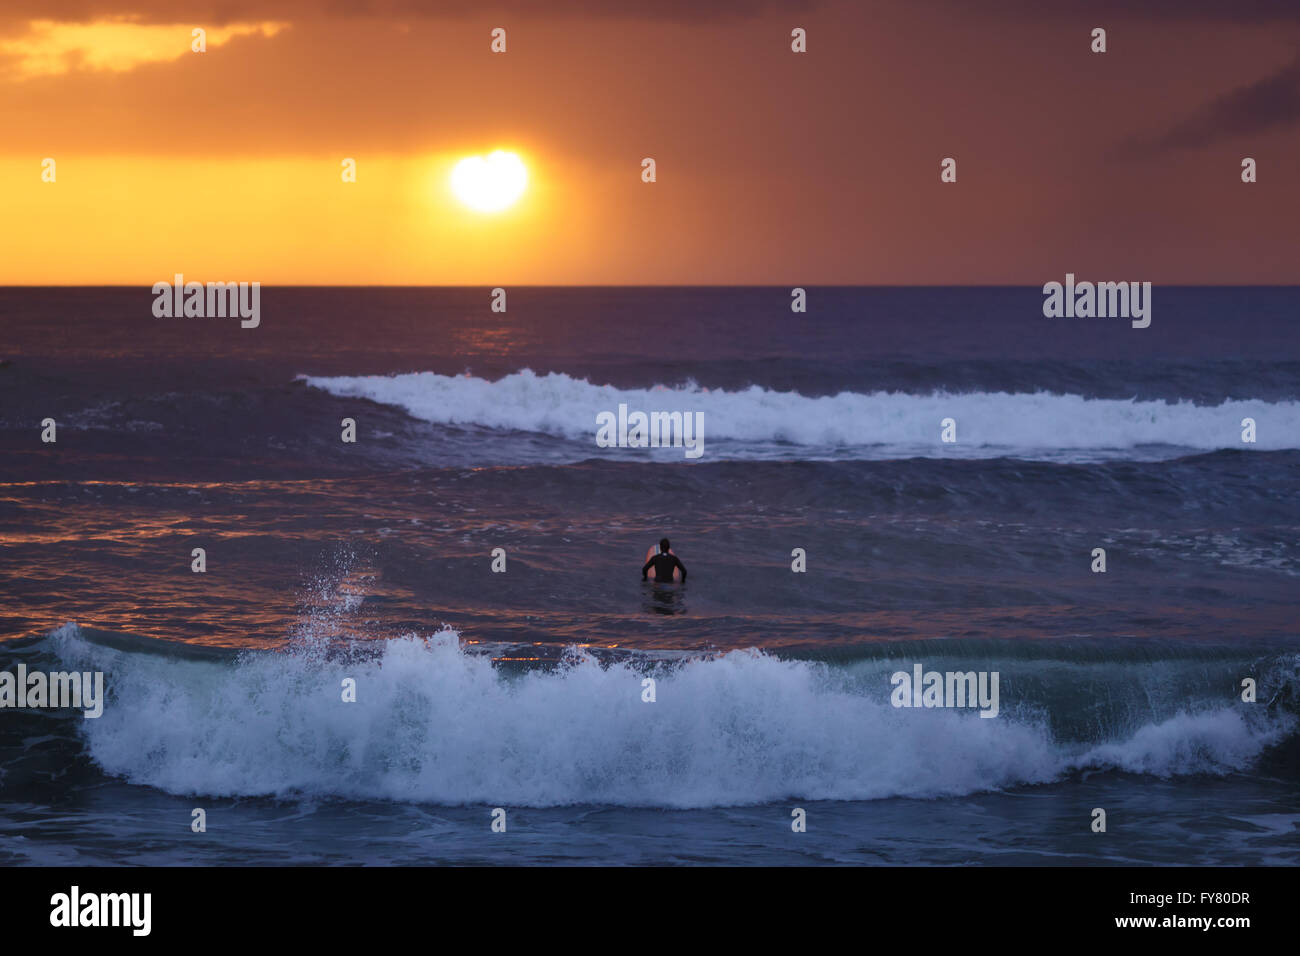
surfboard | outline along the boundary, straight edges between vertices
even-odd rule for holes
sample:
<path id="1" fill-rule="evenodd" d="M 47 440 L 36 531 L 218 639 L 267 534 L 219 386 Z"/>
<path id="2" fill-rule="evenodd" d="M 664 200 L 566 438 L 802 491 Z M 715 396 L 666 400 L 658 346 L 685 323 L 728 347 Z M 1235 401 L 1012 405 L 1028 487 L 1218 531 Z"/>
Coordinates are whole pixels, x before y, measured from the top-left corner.
<path id="1" fill-rule="evenodd" d="M 658 544 L 654 544 L 647 551 L 643 564 L 649 562 L 651 558 L 659 552 Z M 673 573 L 673 581 L 678 583 L 681 579 L 681 572 L 679 568 L 674 568 Z M 647 572 L 647 576 L 649 580 L 655 580 L 656 571 L 653 565 Z M 670 548 L 668 554 L 676 553 Z"/>

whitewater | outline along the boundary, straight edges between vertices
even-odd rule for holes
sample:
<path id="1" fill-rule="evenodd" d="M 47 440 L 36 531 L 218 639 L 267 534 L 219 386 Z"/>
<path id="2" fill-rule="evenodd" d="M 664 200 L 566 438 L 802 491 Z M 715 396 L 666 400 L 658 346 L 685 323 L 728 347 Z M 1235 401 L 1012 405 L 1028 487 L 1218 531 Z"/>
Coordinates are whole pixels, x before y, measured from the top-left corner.
<path id="1" fill-rule="evenodd" d="M 1004 692 L 1004 713 L 991 720 L 951 710 L 903 710 L 889 705 L 889 673 L 898 665 L 888 657 L 847 666 L 781 659 L 753 648 L 674 662 L 623 661 L 603 664 L 578 650 L 560 667 L 505 674 L 487 656 L 467 652 L 454 629 L 381 642 L 377 654 L 339 658 L 315 642 L 300 643 L 283 652 L 246 653 L 231 661 L 178 658 L 155 644 L 147 653 L 106 647 L 70 623 L 48 635 L 49 648 L 61 660 L 109 672 L 112 698 L 102 717 L 79 728 L 90 758 L 107 774 L 179 795 L 331 797 L 455 805 L 480 803 L 543 807 L 583 804 L 685 808 L 764 804 L 788 799 L 871 800 L 893 797 L 947 797 L 1054 781 L 1085 770 L 1118 770 L 1163 777 L 1240 772 L 1296 730 L 1295 716 L 1286 709 L 1249 705 L 1208 694 L 1187 701 L 1170 685 L 1166 707 L 1152 704 L 1168 681 L 1155 668 L 1127 703 L 1146 700 L 1145 712 L 1078 739 L 1061 739 L 1046 722 L 1049 699 L 1015 698 L 1015 679 Z M 1262 695 L 1295 685 L 1297 658 L 1291 654 L 1262 679 Z M 642 693 L 647 674 L 657 683 L 656 702 L 646 703 Z M 355 681 L 356 703 L 343 701 L 346 680 Z M 1028 662 L 1037 671 L 1057 665 Z"/>
<path id="2" fill-rule="evenodd" d="M 1228 449 L 1280 450 L 1300 447 L 1300 401 L 1225 400 L 1215 406 L 1183 401 L 1087 398 L 1076 394 L 988 392 L 914 394 L 892 391 L 811 396 L 754 385 L 738 390 L 711 389 L 694 383 L 638 389 L 601 385 L 557 371 L 541 375 L 525 368 L 496 380 L 430 372 L 365 376 L 300 376 L 305 384 L 342 398 L 357 398 L 401 409 L 416 419 L 440 425 L 538 433 L 577 442 L 589 441 L 594 455 L 598 416 L 624 404 L 634 409 L 700 412 L 713 445 L 707 458 L 769 457 L 774 446 L 788 446 L 791 455 L 822 458 L 877 458 L 910 457 L 981 458 L 1009 455 L 1031 459 L 1079 461 L 1113 458 L 1166 458 L 1193 451 Z M 941 436 L 946 419 L 953 420 L 956 441 L 944 442 Z M 1255 442 L 1242 441 L 1246 418 L 1255 422 Z"/>

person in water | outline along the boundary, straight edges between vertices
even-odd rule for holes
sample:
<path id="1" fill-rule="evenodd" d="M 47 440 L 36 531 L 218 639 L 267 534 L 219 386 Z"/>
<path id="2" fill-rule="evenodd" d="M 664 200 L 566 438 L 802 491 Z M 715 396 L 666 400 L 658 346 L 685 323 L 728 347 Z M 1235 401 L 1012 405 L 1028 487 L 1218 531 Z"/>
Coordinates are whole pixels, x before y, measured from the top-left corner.
<path id="1" fill-rule="evenodd" d="M 665 538 L 659 542 L 660 552 L 650 557 L 643 567 L 642 572 L 643 581 L 647 580 L 647 573 L 653 566 L 656 582 L 673 582 L 674 569 L 680 569 L 682 583 L 686 581 L 687 571 L 676 555 L 671 553 L 669 539 Z"/>

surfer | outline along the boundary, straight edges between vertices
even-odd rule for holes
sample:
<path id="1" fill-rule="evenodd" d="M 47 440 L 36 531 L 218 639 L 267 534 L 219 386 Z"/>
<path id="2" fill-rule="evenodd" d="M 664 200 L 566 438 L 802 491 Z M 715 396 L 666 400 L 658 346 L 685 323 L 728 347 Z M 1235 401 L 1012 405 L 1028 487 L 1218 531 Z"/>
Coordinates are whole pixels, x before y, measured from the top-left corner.
<path id="1" fill-rule="evenodd" d="M 647 572 L 653 569 L 655 582 L 672 582 L 674 578 L 674 572 L 680 569 L 680 580 L 685 583 L 687 572 L 685 567 L 675 554 L 671 552 L 669 539 L 665 538 L 659 542 L 659 552 L 649 556 L 642 570 L 643 581 L 647 580 Z"/>

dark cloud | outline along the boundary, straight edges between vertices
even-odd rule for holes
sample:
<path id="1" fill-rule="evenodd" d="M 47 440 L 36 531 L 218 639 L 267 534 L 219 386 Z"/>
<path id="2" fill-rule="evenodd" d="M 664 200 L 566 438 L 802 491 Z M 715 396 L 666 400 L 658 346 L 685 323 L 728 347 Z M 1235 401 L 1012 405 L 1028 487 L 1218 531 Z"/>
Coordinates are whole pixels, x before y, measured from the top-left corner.
<path id="1" fill-rule="evenodd" d="M 1035 20 L 1086 17 L 1091 20 L 1105 16 L 1178 22 L 1209 20 L 1247 24 L 1260 22 L 1289 21 L 1300 23 L 1300 0 L 981 0 L 976 7 L 970 0 L 934 0 L 948 6 L 960 8 L 963 13 L 1008 16 L 1029 21 Z"/>
<path id="2" fill-rule="evenodd" d="M 1287 67 L 1263 79 L 1230 92 L 1205 105 L 1160 135 L 1129 141 L 1124 152 L 1139 155 L 1152 155 L 1180 149 L 1194 149 L 1219 140 L 1242 137 L 1300 125 L 1300 55 Z"/>

